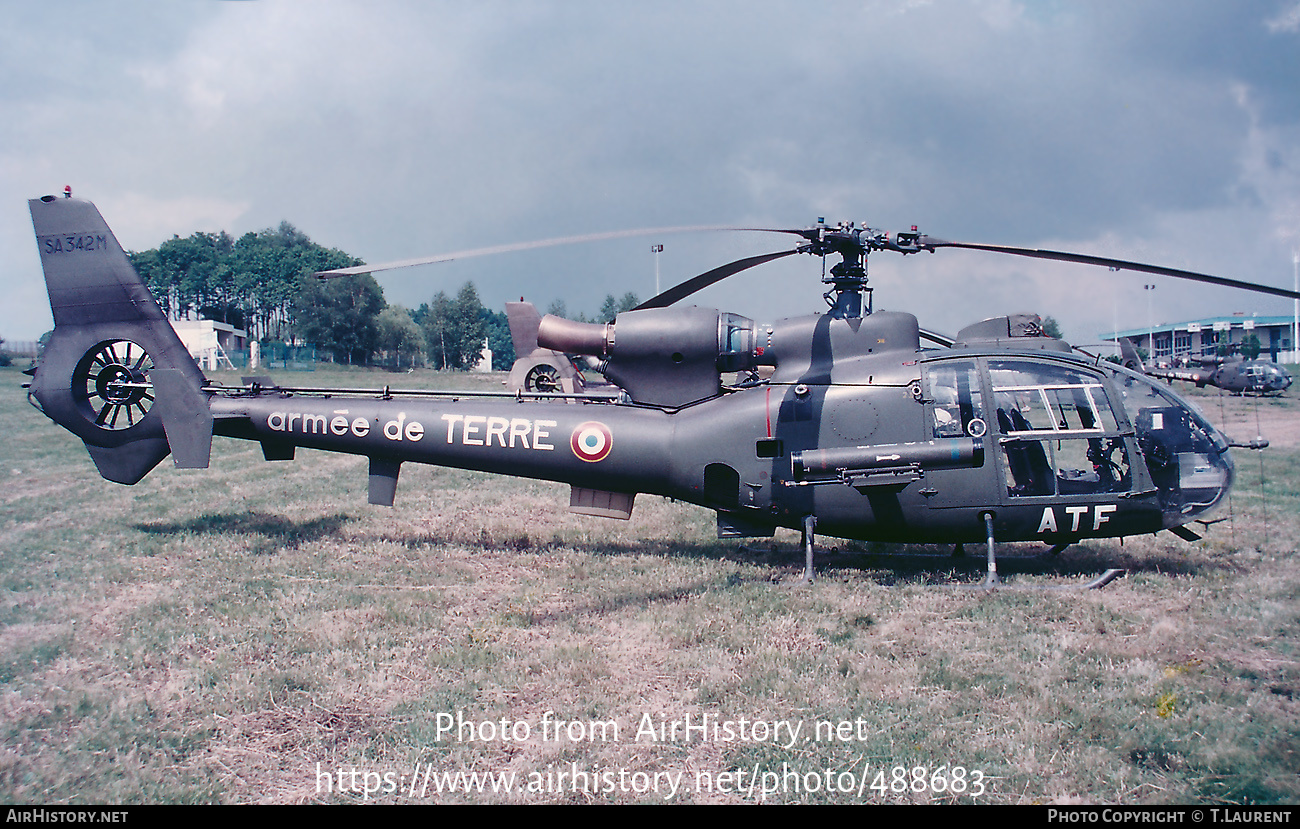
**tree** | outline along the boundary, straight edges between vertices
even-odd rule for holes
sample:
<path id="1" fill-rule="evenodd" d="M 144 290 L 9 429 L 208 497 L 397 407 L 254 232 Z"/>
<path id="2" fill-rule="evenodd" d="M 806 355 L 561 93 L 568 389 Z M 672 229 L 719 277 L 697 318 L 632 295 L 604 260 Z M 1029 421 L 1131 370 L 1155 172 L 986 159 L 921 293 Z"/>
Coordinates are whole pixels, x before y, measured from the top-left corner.
<path id="1" fill-rule="evenodd" d="M 424 332 L 431 365 L 439 369 L 446 369 L 449 364 L 449 351 L 454 354 L 456 349 L 454 339 L 451 343 L 451 301 L 445 292 L 439 291 L 434 297 L 431 305 L 422 305 L 420 310 L 421 322 Z"/>
<path id="2" fill-rule="evenodd" d="M 607 294 L 603 302 L 593 318 L 589 319 L 586 315 L 580 312 L 575 316 L 569 316 L 564 301 L 559 299 L 555 300 L 547 309 L 548 313 L 578 322 L 586 322 L 605 323 L 612 322 L 618 314 L 633 309 L 641 303 L 636 294 L 632 292 L 626 292 L 621 298 L 616 299 L 613 294 Z"/>
<path id="3" fill-rule="evenodd" d="M 129 253 L 132 262 L 167 315 L 173 319 L 197 317 L 222 321 L 245 329 L 255 339 L 283 339 L 290 322 L 290 310 L 302 275 L 316 271 L 361 264 L 359 260 L 343 252 L 318 245 L 286 221 L 277 228 L 246 234 L 236 241 L 226 233 L 197 233 L 185 238 L 177 236 L 148 251 Z"/>
<path id="4" fill-rule="evenodd" d="M 482 320 L 486 338 L 493 353 L 493 369 L 508 369 L 516 359 L 512 337 L 509 328 L 508 316 L 504 313 L 492 311 L 484 307 L 482 314 Z"/>
<path id="5" fill-rule="evenodd" d="M 1058 339 L 1062 339 L 1062 333 L 1058 323 L 1052 316 L 1048 316 L 1043 319 L 1042 327 L 1044 335 Z"/>
<path id="6" fill-rule="evenodd" d="M 484 316 L 486 312 L 471 281 L 462 286 L 455 299 L 448 297 L 445 292 L 439 292 L 430 305 L 424 306 L 417 313 L 424 330 L 431 365 L 440 369 L 468 369 L 477 363 L 486 331 Z"/>
<path id="7" fill-rule="evenodd" d="M 281 222 L 278 228 L 247 234 L 236 243 L 236 259 L 237 281 L 248 310 L 251 325 L 250 334 L 262 338 L 285 339 L 286 329 L 292 330 L 292 307 L 303 276 L 319 271 L 362 264 L 360 260 L 336 249 L 328 249 L 316 244 L 288 222 Z M 355 276 L 331 281 L 341 283 L 351 281 Z"/>
<path id="8" fill-rule="evenodd" d="M 366 363 L 377 345 L 377 317 L 386 305 L 381 288 L 370 274 L 338 279 L 319 280 L 307 273 L 298 279 L 298 289 L 291 304 L 292 326 L 298 338 L 332 352 L 336 361 L 349 363 Z"/>
<path id="9" fill-rule="evenodd" d="M 485 337 L 485 329 L 482 318 L 484 309 L 476 289 L 472 282 L 466 282 L 459 292 L 453 306 L 453 320 L 459 343 L 460 368 L 472 368 L 478 362 Z"/>
<path id="10" fill-rule="evenodd" d="M 1243 357 L 1248 360 L 1254 360 L 1258 357 L 1262 349 L 1261 343 L 1259 338 L 1256 334 L 1252 333 L 1244 337 L 1240 345 L 1240 350 Z"/>
<path id="11" fill-rule="evenodd" d="M 401 368 L 403 356 L 407 357 L 407 365 L 412 365 L 415 357 L 424 351 L 425 343 L 424 333 L 411 317 L 410 313 L 400 305 L 389 305 L 376 317 L 376 347 L 387 355 L 395 358 L 397 368 Z"/>
<path id="12" fill-rule="evenodd" d="M 604 322 L 613 322 L 619 311 L 619 305 L 613 294 L 608 294 L 598 313 L 598 320 Z"/>

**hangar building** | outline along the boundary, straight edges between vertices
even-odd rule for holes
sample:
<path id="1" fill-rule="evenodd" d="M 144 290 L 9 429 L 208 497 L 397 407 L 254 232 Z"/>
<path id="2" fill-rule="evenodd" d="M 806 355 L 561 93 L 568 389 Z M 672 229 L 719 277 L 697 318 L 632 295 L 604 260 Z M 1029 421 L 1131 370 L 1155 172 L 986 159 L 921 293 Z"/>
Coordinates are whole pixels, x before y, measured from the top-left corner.
<path id="1" fill-rule="evenodd" d="M 1115 341 L 1119 338 L 1130 338 L 1156 359 L 1182 355 L 1209 356 L 1217 354 L 1220 345 L 1239 346 L 1252 335 L 1258 339 L 1260 350 L 1259 359 L 1297 362 L 1293 340 L 1293 316 L 1248 316 L 1239 313 L 1176 323 L 1163 323 L 1149 327 L 1106 333 L 1101 336 L 1108 341 Z"/>

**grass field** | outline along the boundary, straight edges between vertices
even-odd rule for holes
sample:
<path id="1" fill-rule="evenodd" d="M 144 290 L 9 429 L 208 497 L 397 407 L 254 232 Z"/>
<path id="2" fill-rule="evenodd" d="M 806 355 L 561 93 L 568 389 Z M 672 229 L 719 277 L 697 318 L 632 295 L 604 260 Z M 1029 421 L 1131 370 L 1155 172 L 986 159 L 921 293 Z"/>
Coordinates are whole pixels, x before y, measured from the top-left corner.
<path id="1" fill-rule="evenodd" d="M 1063 585 L 1116 565 L 1130 574 L 1101 591 L 959 590 L 932 584 L 980 580 L 983 559 L 954 564 L 947 550 L 844 543 L 819 562 L 820 581 L 811 589 L 787 587 L 802 565 L 797 534 L 747 546 L 715 540 L 712 512 L 642 495 L 629 523 L 568 515 L 564 486 L 407 465 L 394 508 L 367 506 L 365 460 L 301 450 L 295 463 L 266 463 L 257 445 L 217 438 L 210 470 L 175 471 L 167 461 L 134 488 L 101 481 L 80 443 L 24 403 L 19 370 L 0 369 L 0 475 L 0 797 L 6 802 L 690 802 L 1293 803 L 1300 800 L 1300 567 L 1294 552 L 1300 521 L 1300 448 L 1237 451 L 1239 479 L 1228 520 L 1192 545 L 1168 535 L 1082 544 L 1053 560 L 1000 560 L 1002 575 L 1014 584 Z M 319 373 L 282 376 L 285 384 L 447 385 L 473 378 Z M 1300 417 L 1293 400 L 1263 402 L 1275 420 Z M 671 731 L 684 722 L 716 730 Z"/>

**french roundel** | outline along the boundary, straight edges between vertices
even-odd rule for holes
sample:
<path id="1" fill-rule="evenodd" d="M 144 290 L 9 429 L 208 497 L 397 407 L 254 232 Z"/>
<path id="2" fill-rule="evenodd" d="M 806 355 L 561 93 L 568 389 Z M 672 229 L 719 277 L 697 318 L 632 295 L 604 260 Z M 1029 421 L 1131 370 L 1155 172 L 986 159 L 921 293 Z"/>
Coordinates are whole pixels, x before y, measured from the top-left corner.
<path id="1" fill-rule="evenodd" d="M 607 426 L 600 422 L 590 421 L 581 424 L 575 428 L 572 434 L 570 444 L 573 452 L 579 459 L 589 462 L 596 462 L 604 459 L 612 449 L 612 435 Z"/>

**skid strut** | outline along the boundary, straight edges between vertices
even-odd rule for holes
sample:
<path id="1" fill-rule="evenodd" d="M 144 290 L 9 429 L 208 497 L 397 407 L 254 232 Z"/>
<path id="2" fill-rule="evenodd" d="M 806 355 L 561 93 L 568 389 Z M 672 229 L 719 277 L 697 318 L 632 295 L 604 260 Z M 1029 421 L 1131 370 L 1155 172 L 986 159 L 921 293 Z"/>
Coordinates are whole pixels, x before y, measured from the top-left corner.
<path id="1" fill-rule="evenodd" d="M 983 586 L 990 587 L 1000 584 L 997 572 L 995 549 L 994 522 L 993 513 L 987 512 L 983 515 L 985 523 L 987 538 L 987 574 Z"/>
<path id="2" fill-rule="evenodd" d="M 814 580 L 814 567 L 813 563 L 814 547 L 814 532 L 816 524 L 816 516 L 808 515 L 803 518 L 802 538 L 805 555 L 805 570 L 799 584 L 812 584 Z"/>
<path id="3" fill-rule="evenodd" d="M 987 577 L 978 588 L 987 589 L 1003 586 L 998 576 L 996 563 L 994 525 L 994 516 L 992 512 L 984 512 L 983 517 L 985 522 L 987 538 Z M 1100 589 L 1125 573 L 1124 569 L 1109 569 L 1088 583 L 1077 585 L 1042 587 L 1037 589 L 1054 590 Z M 1048 552 L 1054 556 L 1070 544 L 1063 543 L 1055 546 Z"/>

